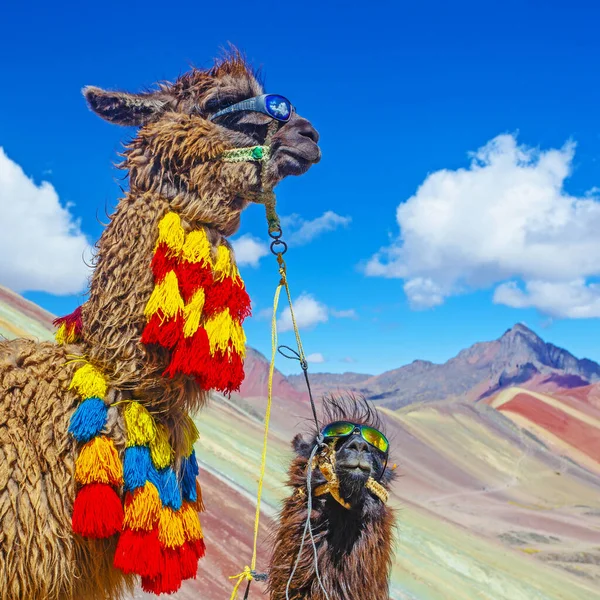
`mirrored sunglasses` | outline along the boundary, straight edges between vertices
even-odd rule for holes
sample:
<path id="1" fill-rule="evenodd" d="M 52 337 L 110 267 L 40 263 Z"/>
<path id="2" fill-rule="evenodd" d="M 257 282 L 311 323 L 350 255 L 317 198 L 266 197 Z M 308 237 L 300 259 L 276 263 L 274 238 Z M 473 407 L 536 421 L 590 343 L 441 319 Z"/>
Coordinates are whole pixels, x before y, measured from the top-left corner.
<path id="1" fill-rule="evenodd" d="M 389 442 L 383 433 L 374 428 L 367 426 L 344 421 L 339 421 L 327 425 L 321 432 L 325 439 L 331 438 L 346 437 L 358 432 L 367 443 L 384 453 L 387 454 L 389 449 Z"/>
<path id="2" fill-rule="evenodd" d="M 286 98 L 280 95 L 274 94 L 263 94 L 234 104 L 221 110 L 208 118 L 212 121 L 224 115 L 242 111 L 260 112 L 282 122 L 287 122 L 291 117 L 293 111 L 293 107 L 290 101 Z"/>

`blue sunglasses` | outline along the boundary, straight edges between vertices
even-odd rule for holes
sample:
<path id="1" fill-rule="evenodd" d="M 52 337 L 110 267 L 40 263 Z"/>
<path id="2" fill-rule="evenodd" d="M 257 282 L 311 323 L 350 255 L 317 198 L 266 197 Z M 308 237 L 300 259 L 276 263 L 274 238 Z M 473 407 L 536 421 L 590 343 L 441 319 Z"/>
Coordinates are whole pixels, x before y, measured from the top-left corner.
<path id="1" fill-rule="evenodd" d="M 208 118 L 212 121 L 224 115 L 242 111 L 246 111 L 259 112 L 267 115 L 276 120 L 283 122 L 287 122 L 291 117 L 293 111 L 293 107 L 290 101 L 286 98 L 280 95 L 272 94 L 264 94 L 262 95 L 247 99 L 232 105 L 221 110 Z"/>

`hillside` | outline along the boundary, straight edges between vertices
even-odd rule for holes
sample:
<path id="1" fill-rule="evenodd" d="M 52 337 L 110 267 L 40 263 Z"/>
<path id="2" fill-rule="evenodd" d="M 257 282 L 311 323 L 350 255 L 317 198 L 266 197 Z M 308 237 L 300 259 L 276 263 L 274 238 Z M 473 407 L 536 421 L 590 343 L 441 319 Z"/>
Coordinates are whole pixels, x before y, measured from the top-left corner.
<path id="1" fill-rule="evenodd" d="M 398 462 L 400 476 L 394 487 L 391 502 L 398 510 L 398 539 L 390 589 L 392 600 L 600 600 L 600 457 L 595 457 L 593 446 L 582 448 L 569 432 L 580 420 L 589 426 L 585 433 L 598 440 L 598 386 L 593 385 L 559 390 L 536 399 L 554 409 L 539 422 L 519 396 L 524 392 L 510 387 L 479 402 L 464 400 L 433 401 L 396 410 L 383 409 L 385 428 L 392 445 L 391 461 Z M 228 576 L 239 572 L 250 559 L 257 471 L 260 458 L 265 389 L 265 357 L 250 350 L 247 365 L 248 377 L 241 394 L 228 399 L 216 395 L 197 418 L 201 436 L 196 449 L 201 467 L 200 477 L 208 510 L 202 520 L 208 547 L 207 557 L 201 563 L 197 581 L 186 583 L 173 600 L 225 600 L 232 590 Z M 309 408 L 304 395 L 279 373 L 277 379 L 260 541 L 259 570 L 268 563 L 268 532 L 285 491 L 285 467 L 290 459 L 289 442 L 294 434 L 308 427 Z M 260 598 L 260 584 L 253 584 L 252 598 Z M 135 600 L 155 598 L 137 591 Z M 5 296 L 0 301 L 0 311 L 7 310 Z M 38 324 L 47 323 L 50 317 L 40 317 Z M 24 312 L 15 321 L 23 324 Z"/>
<path id="2" fill-rule="evenodd" d="M 417 359 L 411 364 L 374 376 L 352 374 L 312 374 L 316 390 L 322 393 L 340 390 L 347 390 L 362 394 L 379 405 L 396 410 L 411 403 L 437 401 L 449 398 L 476 400 L 482 399 L 510 386 L 530 384 L 536 388 L 549 389 L 575 388 L 600 381 L 600 365 L 588 359 L 578 359 L 566 350 L 545 342 L 525 325 L 517 324 L 495 341 L 476 343 L 445 363 L 437 364 Z M 300 388 L 303 382 L 297 375 L 288 379 L 294 386 Z"/>

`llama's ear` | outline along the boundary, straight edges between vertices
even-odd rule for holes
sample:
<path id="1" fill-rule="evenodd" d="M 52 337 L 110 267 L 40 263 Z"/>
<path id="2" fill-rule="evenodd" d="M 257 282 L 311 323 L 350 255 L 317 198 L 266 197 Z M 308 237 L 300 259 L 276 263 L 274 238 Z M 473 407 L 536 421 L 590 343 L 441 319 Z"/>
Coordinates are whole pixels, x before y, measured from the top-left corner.
<path id="1" fill-rule="evenodd" d="M 297 454 L 302 456 L 306 454 L 309 447 L 309 443 L 305 442 L 301 434 L 297 434 L 292 441 L 292 446 L 294 450 Z"/>
<path id="2" fill-rule="evenodd" d="M 133 94 L 122 92 L 107 91 L 93 86 L 86 86 L 82 91 L 91 109 L 102 118 L 110 122 L 127 126 L 140 126 L 151 121 L 164 110 L 167 102 L 153 93 L 141 94 Z"/>

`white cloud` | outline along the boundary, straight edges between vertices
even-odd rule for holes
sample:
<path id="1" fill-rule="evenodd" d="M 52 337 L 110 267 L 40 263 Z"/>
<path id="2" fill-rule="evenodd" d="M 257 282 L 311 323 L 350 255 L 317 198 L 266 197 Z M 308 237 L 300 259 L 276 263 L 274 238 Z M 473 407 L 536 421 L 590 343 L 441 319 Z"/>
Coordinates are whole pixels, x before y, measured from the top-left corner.
<path id="1" fill-rule="evenodd" d="M 494 302 L 517 308 L 535 307 L 545 313 L 570 318 L 587 318 L 600 316 L 600 284 L 587 283 L 582 279 L 573 281 L 567 282 L 555 282 L 531 281 L 525 282 L 524 290 L 515 282 L 506 282 L 497 287 L 494 294 Z"/>
<path id="2" fill-rule="evenodd" d="M 319 323 L 327 322 L 329 317 L 326 305 L 314 299 L 313 295 L 302 293 L 294 302 L 294 312 L 297 324 L 299 328 L 309 328 Z M 282 332 L 293 330 L 293 326 L 289 307 L 286 307 L 282 313 L 278 323 L 279 329 Z"/>
<path id="3" fill-rule="evenodd" d="M 308 363 L 317 364 L 325 363 L 326 361 L 325 357 L 320 353 L 313 353 L 305 357 Z"/>
<path id="4" fill-rule="evenodd" d="M 323 303 L 317 300 L 310 294 L 302 293 L 297 299 L 293 300 L 294 312 L 297 324 L 300 329 L 313 327 L 319 323 L 324 323 L 328 321 L 330 316 L 336 318 L 359 318 L 354 309 L 342 310 L 331 309 Z M 278 323 L 278 327 L 281 332 L 293 330 L 293 326 L 289 306 L 282 311 Z M 272 313 L 267 313 L 267 308 L 259 313 L 259 318 L 265 318 Z"/>
<path id="5" fill-rule="evenodd" d="M 303 245 L 308 243 L 320 235 L 327 232 L 332 231 L 340 227 L 345 227 L 349 225 L 351 221 L 351 217 L 339 215 L 332 211 L 326 211 L 323 215 L 314 219 L 309 221 L 305 220 L 297 214 L 293 214 L 282 218 L 282 226 L 291 231 L 285 236 L 287 242 L 294 245 Z"/>
<path id="6" fill-rule="evenodd" d="M 350 356 L 348 356 L 343 358 L 342 357 L 342 362 L 350 364 L 355 363 L 358 361 L 354 358 Z"/>
<path id="7" fill-rule="evenodd" d="M 249 234 L 246 234 L 232 241 L 232 245 L 236 258 L 237 264 L 241 266 L 246 265 L 254 267 L 258 267 L 260 259 L 267 255 L 269 251 L 267 245 L 263 242 L 255 238 Z"/>
<path id="8" fill-rule="evenodd" d="M 61 204 L 57 192 L 49 182 L 43 182 L 38 186 L 27 176 L 19 165 L 10 159 L 0 146 L 0 283 L 20 292 L 31 290 L 48 292 L 54 294 L 76 294 L 85 287 L 90 271 L 83 261 L 89 262 L 91 251 L 85 236 L 81 231 L 79 223 L 70 212 L 68 205 Z"/>
<path id="9" fill-rule="evenodd" d="M 569 141 L 562 148 L 542 151 L 518 144 L 514 135 L 499 135 L 471 155 L 471 165 L 465 169 L 437 171 L 429 175 L 414 195 L 398 207 L 396 217 L 401 230 L 398 239 L 371 258 L 366 267 L 367 275 L 405 279 L 404 289 L 413 308 L 425 308 L 442 304 L 448 296 L 496 286 L 494 298 L 496 302 L 518 307 L 533 307 L 552 316 L 573 318 L 600 316 L 600 287 L 588 280 L 600 273 L 600 202 L 594 189 L 580 197 L 569 195 L 563 186 L 571 171 L 575 145 Z"/>

